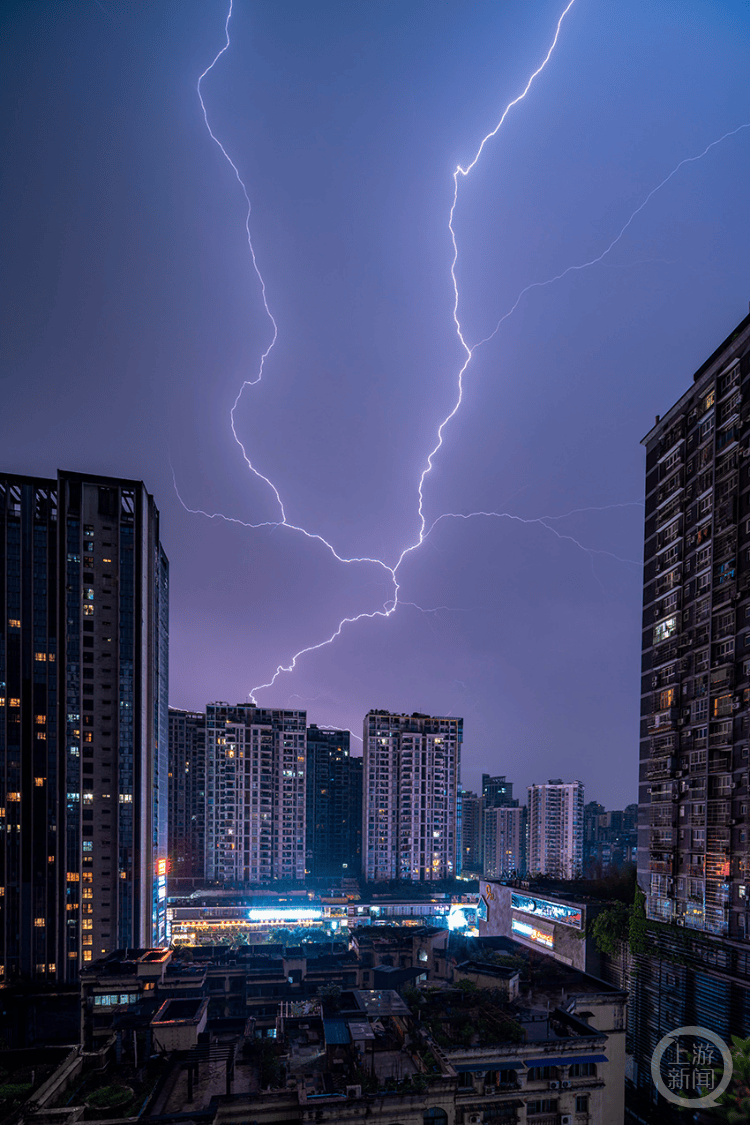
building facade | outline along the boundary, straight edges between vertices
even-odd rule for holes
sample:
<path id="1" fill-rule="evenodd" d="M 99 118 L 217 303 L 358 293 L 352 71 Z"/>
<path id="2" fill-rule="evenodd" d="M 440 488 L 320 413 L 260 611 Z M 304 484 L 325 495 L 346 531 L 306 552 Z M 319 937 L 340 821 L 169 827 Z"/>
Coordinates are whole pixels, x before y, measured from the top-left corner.
<path id="1" fill-rule="evenodd" d="M 461 790 L 459 794 L 460 856 L 460 866 L 457 874 L 478 875 L 483 871 L 484 842 L 484 821 L 485 807 L 484 798 L 472 792 Z"/>
<path id="2" fill-rule="evenodd" d="M 335 878 L 358 877 L 361 870 L 362 779 L 362 759 L 350 757 L 350 731 L 322 729 L 312 724 L 307 731 L 306 818 L 306 873 L 313 878 Z"/>
<path id="3" fill-rule="evenodd" d="M 303 882 L 305 875 L 306 806 L 305 793 L 306 761 L 306 712 L 263 709 L 245 703 L 234 706 L 221 702 L 209 704 L 206 713 L 206 879 L 232 884 L 263 883 L 279 880 Z"/>
<path id="4" fill-rule="evenodd" d="M 372 711 L 365 717 L 363 735 L 363 869 L 366 880 L 375 882 L 397 879 L 417 881 L 443 879 L 456 874 L 457 825 L 457 804 L 463 724 L 462 718 L 396 714 L 384 711 Z"/>
<path id="5" fill-rule="evenodd" d="M 0 699 L 0 766 L 5 776 L 5 831 L 0 842 L 3 893 L 0 899 L 0 960 L 6 982 L 21 978 L 68 981 L 76 979 L 81 964 L 116 948 L 162 941 L 166 933 L 167 763 L 168 637 L 168 562 L 159 541 L 159 510 L 141 482 L 60 472 L 55 480 L 7 475 L 0 478 Z"/>
<path id="6" fill-rule="evenodd" d="M 484 875 L 490 879 L 503 879 L 525 877 L 527 869 L 527 843 L 528 833 L 527 810 L 525 806 L 499 806 L 485 810 L 484 823 Z"/>
<path id="7" fill-rule="evenodd" d="M 206 715 L 201 712 L 193 712 L 169 708 L 169 831 L 168 835 L 169 879 L 171 884 L 180 878 L 205 879 L 206 759 Z"/>
<path id="8" fill-rule="evenodd" d="M 648 1057 L 667 1025 L 702 1024 L 724 1037 L 750 1034 L 750 790 L 748 786 L 750 718 L 750 440 L 750 315 L 697 370 L 688 390 L 642 440 L 646 448 L 646 482 L 638 874 L 650 930 L 648 949 L 639 951 L 639 984 L 634 1004 L 638 1085 L 649 1090 Z"/>
<path id="9" fill-rule="evenodd" d="M 573 879 L 580 876 L 582 870 L 584 786 L 580 781 L 565 783 L 558 779 L 552 779 L 548 783 L 528 786 L 528 871 L 530 875 L 543 874 L 564 879 Z"/>
<path id="10" fill-rule="evenodd" d="M 513 782 L 508 782 L 505 775 L 494 776 L 482 773 L 482 794 L 487 808 L 508 805 L 518 805 L 518 800 L 513 798 Z"/>

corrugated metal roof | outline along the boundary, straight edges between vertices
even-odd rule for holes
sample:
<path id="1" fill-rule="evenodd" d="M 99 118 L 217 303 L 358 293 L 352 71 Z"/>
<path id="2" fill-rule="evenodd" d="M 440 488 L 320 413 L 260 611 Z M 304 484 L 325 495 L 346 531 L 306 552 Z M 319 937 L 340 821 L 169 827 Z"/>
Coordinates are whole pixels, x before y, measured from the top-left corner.
<path id="1" fill-rule="evenodd" d="M 327 1019 L 323 1021 L 324 1023 L 324 1032 L 327 1045 L 344 1045 L 350 1043 L 351 1037 L 347 1023 L 343 1020 Z"/>

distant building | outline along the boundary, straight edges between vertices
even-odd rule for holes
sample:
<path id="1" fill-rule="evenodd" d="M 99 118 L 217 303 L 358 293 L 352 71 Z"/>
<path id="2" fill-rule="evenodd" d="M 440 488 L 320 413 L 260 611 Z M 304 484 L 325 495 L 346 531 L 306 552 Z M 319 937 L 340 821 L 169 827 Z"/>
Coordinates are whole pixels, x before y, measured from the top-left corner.
<path id="1" fill-rule="evenodd" d="M 470 791 L 461 791 L 460 796 L 460 832 L 461 844 L 460 851 L 461 861 L 459 873 L 470 875 L 478 875 L 482 873 L 483 867 L 484 837 L 484 798 Z"/>
<path id="2" fill-rule="evenodd" d="M 3 895 L 0 913 L 0 959 L 6 984 L 19 979 L 75 982 L 81 965 L 121 947 L 163 942 L 166 934 L 168 629 L 168 562 L 159 541 L 159 512 L 142 482 L 59 472 L 56 479 L 0 475 L 0 769 L 4 773 L 3 830 L 0 840 Z"/>
<path id="3" fill-rule="evenodd" d="M 246 704 L 232 706 L 221 701 L 206 706 L 206 879 L 239 884 L 305 880 L 305 840 L 306 712 L 265 709 Z"/>
<path id="4" fill-rule="evenodd" d="M 366 880 L 375 882 L 396 879 L 420 881 L 444 879 L 455 875 L 457 840 L 457 795 L 463 727 L 462 718 L 396 714 L 384 711 L 372 711 L 365 717 L 363 734 L 364 756 L 363 868 Z"/>
<path id="5" fill-rule="evenodd" d="M 628 805 L 624 810 L 607 810 L 595 801 L 585 804 L 584 817 L 583 871 L 585 877 L 605 877 L 635 862 L 637 847 L 637 804 Z"/>
<path id="6" fill-rule="evenodd" d="M 581 875 L 583 856 L 583 821 L 584 787 L 580 781 L 564 783 L 559 779 L 554 779 L 545 784 L 528 786 L 528 827 L 529 831 L 528 868 L 529 875 L 544 874 L 564 879 L 573 879 Z"/>
<path id="7" fill-rule="evenodd" d="M 502 806 L 518 805 L 518 800 L 513 798 L 513 783 L 506 781 L 506 775 L 494 776 L 482 773 L 482 795 L 484 799 L 486 808 Z"/>
<path id="8" fill-rule="evenodd" d="M 169 714 L 169 876 L 170 882 L 180 878 L 205 879 L 206 763 L 206 714 L 169 708 Z"/>
<path id="9" fill-rule="evenodd" d="M 307 731 L 306 815 L 306 871 L 310 877 L 358 877 L 361 870 L 362 780 L 362 759 L 350 757 L 350 731 L 325 730 L 311 724 Z"/>
<path id="10" fill-rule="evenodd" d="M 484 876 L 493 879 L 503 879 L 525 876 L 527 869 L 527 842 L 528 834 L 527 811 L 525 806 L 517 807 L 499 806 L 485 810 L 484 823 Z"/>

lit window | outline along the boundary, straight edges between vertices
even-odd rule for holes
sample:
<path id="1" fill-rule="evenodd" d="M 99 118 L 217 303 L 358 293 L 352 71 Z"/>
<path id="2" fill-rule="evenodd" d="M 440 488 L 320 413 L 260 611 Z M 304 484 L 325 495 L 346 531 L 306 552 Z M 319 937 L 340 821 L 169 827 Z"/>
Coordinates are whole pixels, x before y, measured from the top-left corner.
<path id="1" fill-rule="evenodd" d="M 89 918 L 82 919 L 81 924 L 83 930 L 93 930 L 93 919 Z"/>
<path id="2" fill-rule="evenodd" d="M 47 658 L 46 652 L 35 652 L 35 660 L 38 662 L 46 662 Z"/>
<path id="3" fill-rule="evenodd" d="M 46 779 L 43 777 L 38 777 L 38 776 L 34 778 L 34 783 L 36 787 L 42 787 L 44 784 Z"/>
<path id="4" fill-rule="evenodd" d="M 8 623 L 10 628 L 19 628 L 20 630 L 21 623 L 19 619 L 9 619 Z"/>
<path id="5" fill-rule="evenodd" d="M 83 609 L 83 616 L 92 616 L 94 612 L 94 606 L 89 604 L 84 604 Z"/>
<path id="6" fill-rule="evenodd" d="M 78 872 L 67 872 L 67 882 L 78 882 L 80 877 Z"/>
<path id="7" fill-rule="evenodd" d="M 92 961 L 92 950 L 84 950 L 83 954 L 83 958 L 84 962 L 88 962 Z M 77 955 L 74 952 L 73 954 L 68 955 L 74 957 Z"/>
<path id="8" fill-rule="evenodd" d="M 677 626 L 677 618 L 673 616 L 658 624 L 653 631 L 653 643 L 657 644 L 668 638 L 676 632 Z"/>
<path id="9" fill-rule="evenodd" d="M 34 926 L 37 928 L 42 928 L 46 925 L 44 917 L 34 917 Z"/>
<path id="10" fill-rule="evenodd" d="M 35 720 L 36 724 L 42 725 L 46 724 L 46 714 L 35 714 Z"/>
<path id="11" fill-rule="evenodd" d="M 20 802 L 21 798 L 20 792 L 14 791 L 12 792 L 8 792 L 7 797 L 8 802 Z"/>
<path id="12" fill-rule="evenodd" d="M 9 703 L 9 707 L 20 707 L 20 698 L 10 698 Z"/>

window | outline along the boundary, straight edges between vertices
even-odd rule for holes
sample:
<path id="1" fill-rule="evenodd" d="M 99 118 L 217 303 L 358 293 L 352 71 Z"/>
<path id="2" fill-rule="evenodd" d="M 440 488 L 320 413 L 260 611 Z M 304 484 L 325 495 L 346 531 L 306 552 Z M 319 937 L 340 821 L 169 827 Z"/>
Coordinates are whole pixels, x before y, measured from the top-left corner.
<path id="1" fill-rule="evenodd" d="M 665 710 L 675 705 L 676 701 L 676 688 L 670 688 L 661 692 L 659 698 L 659 710 Z"/>
<path id="2" fill-rule="evenodd" d="M 699 442 L 702 442 L 712 434 L 714 426 L 714 418 L 712 414 L 711 417 L 702 422 L 699 427 Z"/>
<path id="3" fill-rule="evenodd" d="M 677 626 L 677 618 L 673 616 L 660 623 L 654 628 L 653 635 L 653 643 L 656 645 L 667 639 L 676 632 Z"/>
<path id="4" fill-rule="evenodd" d="M 577 1095 L 575 1101 L 575 1112 L 578 1114 L 588 1114 L 589 1099 L 589 1095 Z"/>
<path id="5" fill-rule="evenodd" d="M 527 1072 L 527 1081 L 533 1081 L 547 1079 L 554 1079 L 558 1077 L 558 1068 L 555 1066 L 535 1066 L 529 1068 Z"/>
<path id="6" fill-rule="evenodd" d="M 569 1077 L 596 1077 L 596 1065 L 593 1063 L 577 1063 L 571 1065 L 569 1069 Z"/>
<path id="7" fill-rule="evenodd" d="M 732 694 L 727 694 L 714 699 L 713 706 L 713 717 L 715 718 L 730 715 L 732 712 Z"/>
<path id="8" fill-rule="evenodd" d="M 693 701 L 691 705 L 691 718 L 692 722 L 698 722 L 705 721 L 708 716 L 708 700 L 704 698 Z"/>

